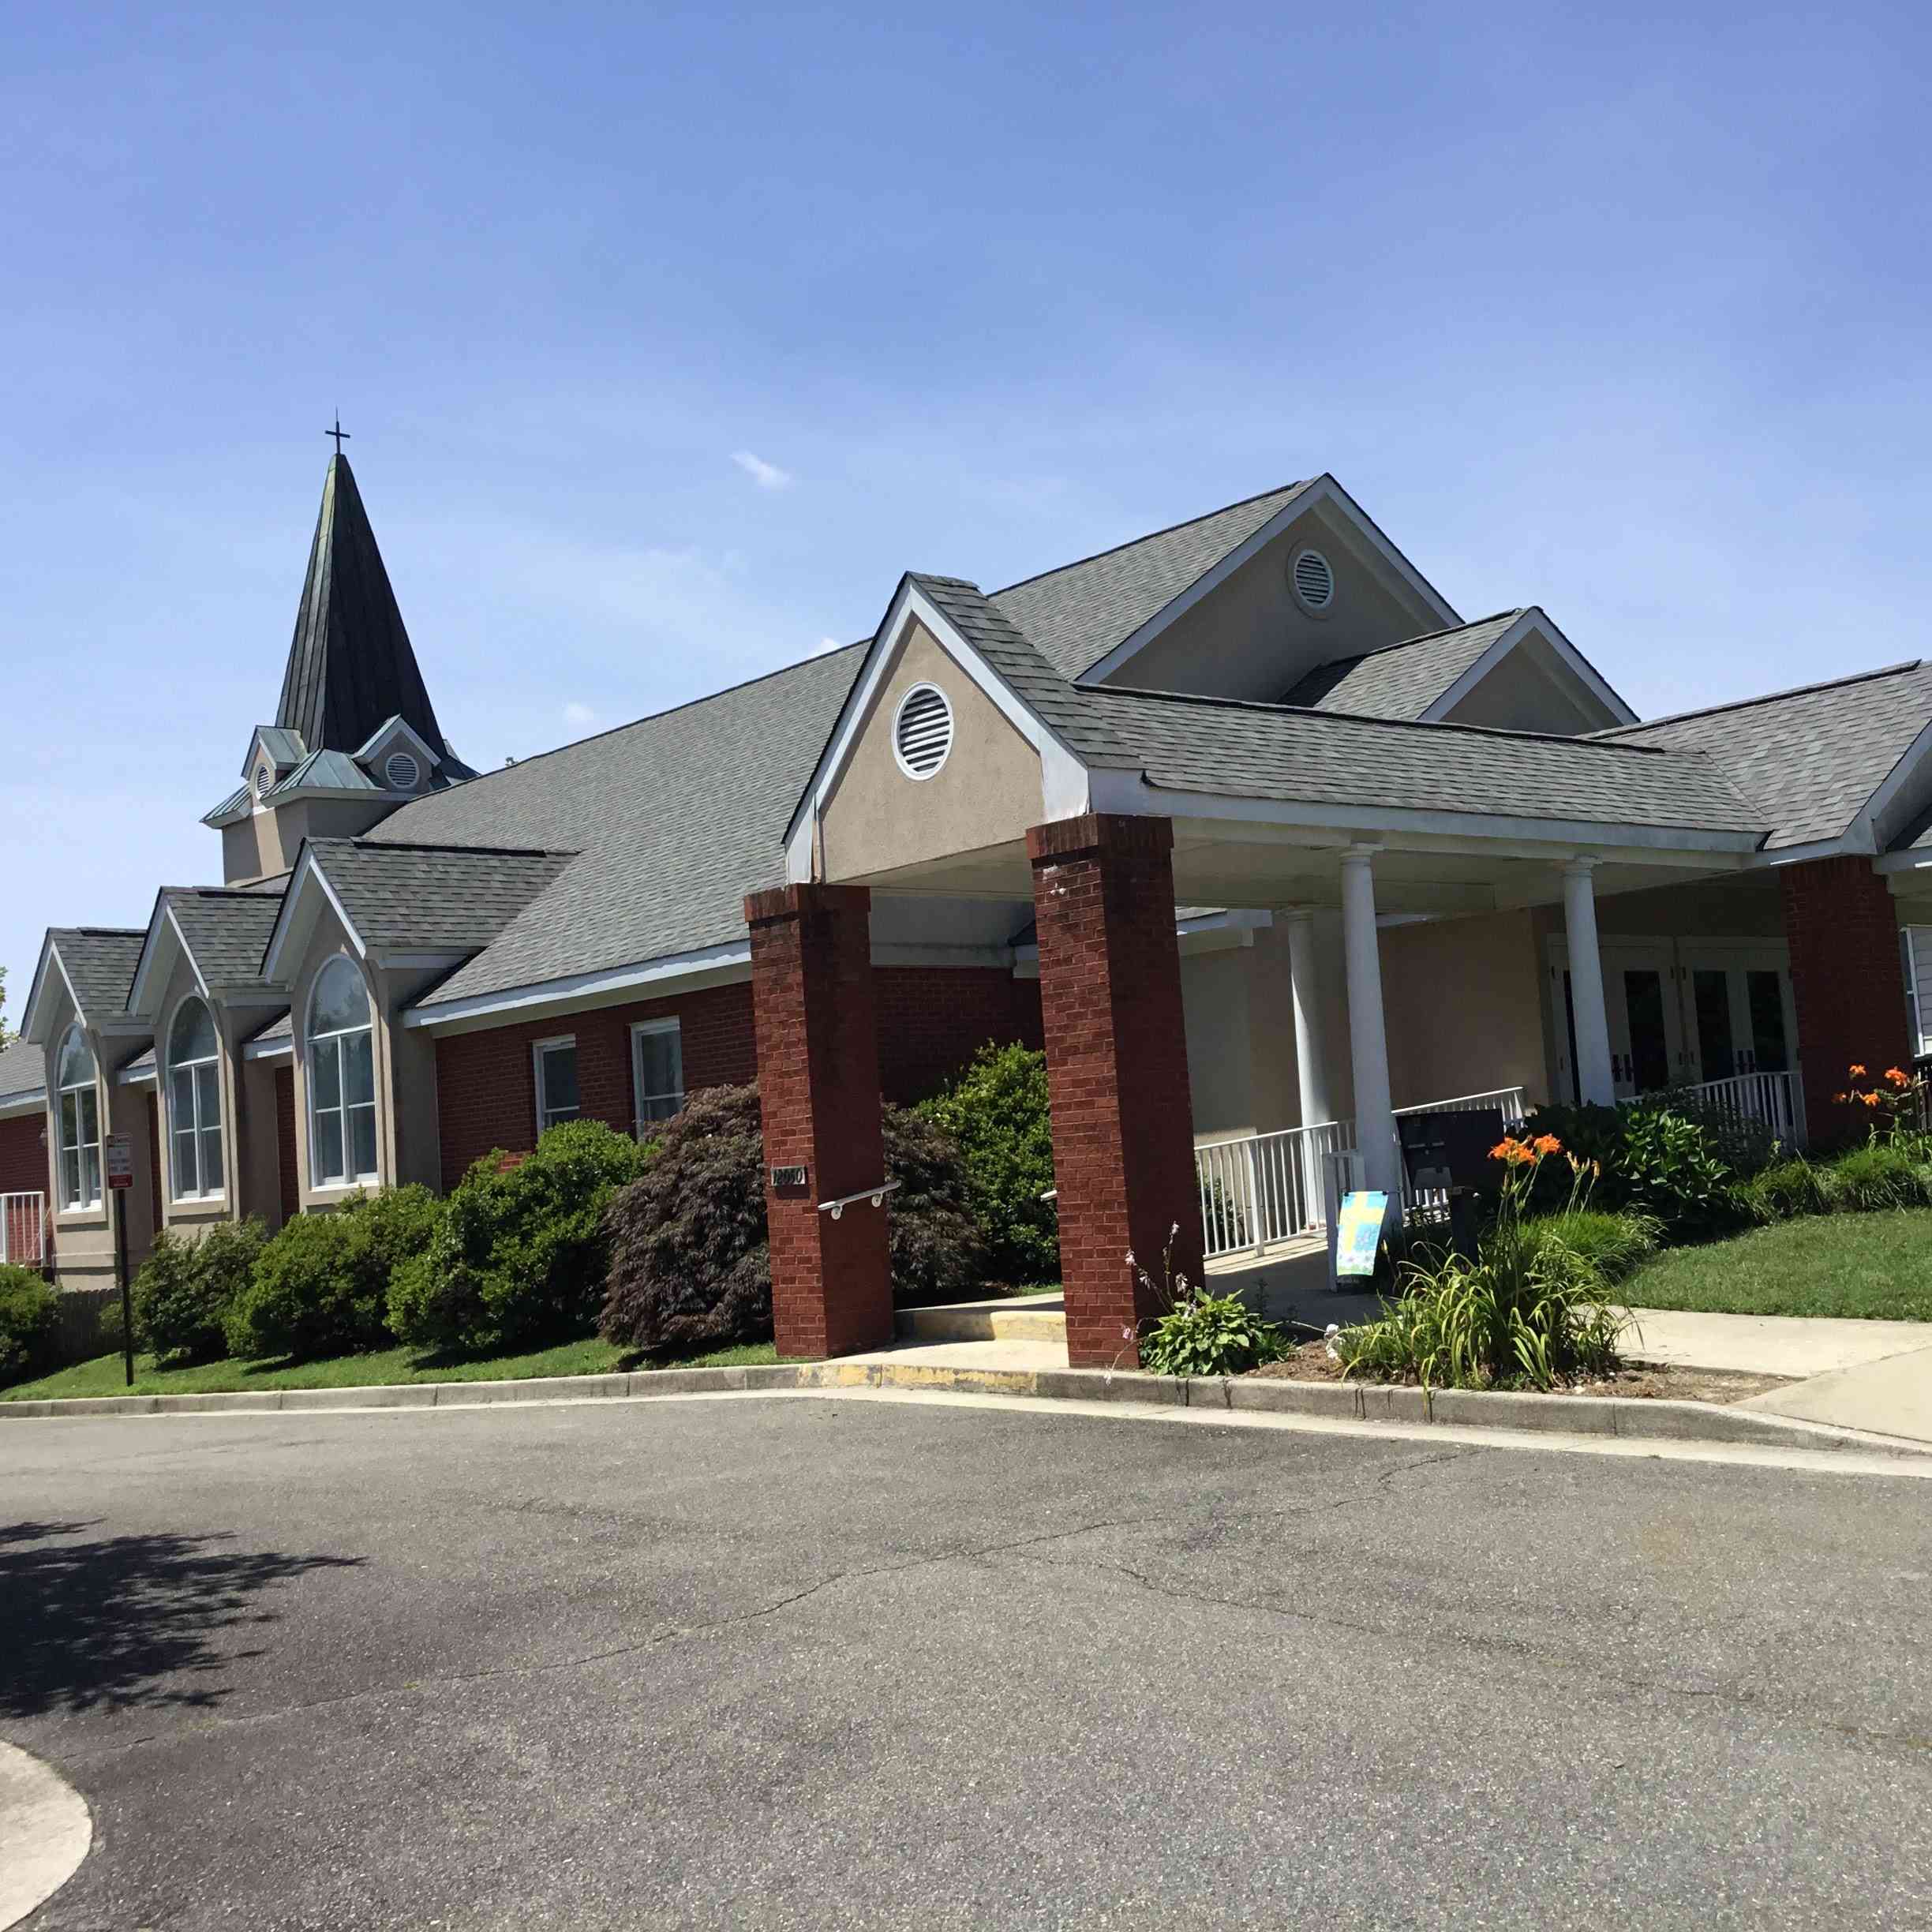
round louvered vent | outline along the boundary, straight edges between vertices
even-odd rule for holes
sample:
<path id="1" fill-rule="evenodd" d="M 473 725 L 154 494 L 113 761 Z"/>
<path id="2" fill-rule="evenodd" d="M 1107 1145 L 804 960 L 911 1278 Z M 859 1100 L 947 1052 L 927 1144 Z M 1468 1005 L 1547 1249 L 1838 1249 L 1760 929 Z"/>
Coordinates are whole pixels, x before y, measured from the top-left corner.
<path id="1" fill-rule="evenodd" d="M 1310 612 L 1322 612 L 1329 607 L 1334 599 L 1335 586 L 1331 568 L 1326 557 L 1314 549 L 1303 549 L 1294 557 L 1291 568 L 1292 582 L 1297 597 Z"/>
<path id="2" fill-rule="evenodd" d="M 898 707 L 893 725 L 893 750 L 897 763 L 908 777 L 918 780 L 929 779 L 942 768 L 949 754 L 953 736 L 953 718 L 949 703 L 942 691 L 930 684 L 919 684 L 907 692 Z"/>
<path id="3" fill-rule="evenodd" d="M 391 754 L 384 764 L 384 775 L 389 788 L 395 791 L 412 791 L 417 784 L 420 777 L 420 767 L 416 758 L 405 751 L 399 751 Z"/>

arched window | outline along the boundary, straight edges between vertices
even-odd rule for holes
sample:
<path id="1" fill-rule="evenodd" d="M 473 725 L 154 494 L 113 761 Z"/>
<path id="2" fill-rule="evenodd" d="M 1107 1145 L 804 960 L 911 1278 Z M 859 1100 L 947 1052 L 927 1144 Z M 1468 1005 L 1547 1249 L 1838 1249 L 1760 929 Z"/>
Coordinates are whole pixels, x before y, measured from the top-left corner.
<path id="1" fill-rule="evenodd" d="M 96 1207 L 101 1200 L 101 1141 L 95 1064 L 80 1026 L 72 1026 L 62 1041 L 58 1057 L 59 1206 L 64 1210 Z"/>
<path id="2" fill-rule="evenodd" d="M 312 995 L 307 1035 L 307 1084 L 311 1133 L 311 1182 L 316 1186 L 339 1185 L 376 1178 L 376 1127 L 371 1009 L 364 981 L 351 960 L 338 954 L 319 973 Z"/>
<path id="3" fill-rule="evenodd" d="M 223 1183 L 219 1054 L 215 1028 L 208 1006 L 198 998 L 189 998 L 179 1008 L 168 1039 L 168 1070 L 172 1151 L 171 1174 L 173 1193 L 176 1199 L 201 1198 L 221 1194 Z"/>

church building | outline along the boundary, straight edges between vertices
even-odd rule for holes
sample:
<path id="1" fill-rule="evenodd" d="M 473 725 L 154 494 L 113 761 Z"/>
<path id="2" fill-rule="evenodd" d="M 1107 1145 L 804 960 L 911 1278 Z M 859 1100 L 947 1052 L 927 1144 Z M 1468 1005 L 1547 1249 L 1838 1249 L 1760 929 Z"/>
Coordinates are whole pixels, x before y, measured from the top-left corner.
<path id="1" fill-rule="evenodd" d="M 964 578 L 902 575 L 872 638 L 542 755 L 478 773 L 447 743 L 348 461 L 331 459 L 276 707 L 204 822 L 220 840 L 219 882 L 163 886 L 124 927 L 51 927 L 0 1071 L 0 1252 L 78 1288 L 110 1281 L 118 1211 L 137 1266 L 157 1230 L 328 1210 L 357 1188 L 453 1184 L 477 1157 L 579 1116 L 646 1134 L 702 1087 L 760 1079 L 781 1350 L 837 1354 L 890 1335 L 878 1105 L 932 1093 L 988 1040 L 1046 1050 L 1071 1361 L 1114 1361 L 1146 1298 L 1123 1256 L 1159 1252 L 1175 1222 L 1186 1260 L 1307 1239 L 1339 1171 L 1404 1199 L 1406 1115 L 1687 1088 L 1799 1144 L 1844 1134 L 1846 1064 L 1910 1065 L 1932 975 L 1932 666 L 1916 660 L 1647 722 L 1538 605 L 1466 620 L 1331 475 L 1291 484 L 989 594 Z M 134 1186 L 105 1186 L 104 1148 L 118 1134 L 136 1151 Z"/>

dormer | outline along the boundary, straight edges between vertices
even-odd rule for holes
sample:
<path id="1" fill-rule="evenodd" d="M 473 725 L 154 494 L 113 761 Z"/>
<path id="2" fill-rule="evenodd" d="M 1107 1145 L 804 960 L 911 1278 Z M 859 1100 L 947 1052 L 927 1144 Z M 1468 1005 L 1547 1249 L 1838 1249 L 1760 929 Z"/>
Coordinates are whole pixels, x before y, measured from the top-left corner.
<path id="1" fill-rule="evenodd" d="M 443 754 L 399 715 L 394 715 L 377 728 L 353 756 L 377 788 L 400 799 L 414 796 L 434 787 L 439 768 L 444 764 Z"/>

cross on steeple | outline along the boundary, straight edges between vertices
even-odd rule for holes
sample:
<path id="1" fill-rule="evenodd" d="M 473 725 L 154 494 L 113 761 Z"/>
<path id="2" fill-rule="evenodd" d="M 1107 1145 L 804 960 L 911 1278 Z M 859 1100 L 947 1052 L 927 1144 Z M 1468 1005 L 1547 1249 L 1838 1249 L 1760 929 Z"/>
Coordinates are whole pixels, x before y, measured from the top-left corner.
<path id="1" fill-rule="evenodd" d="M 335 441 L 337 455 L 340 455 L 342 443 L 346 440 L 351 440 L 350 433 L 341 430 L 339 421 L 339 414 L 338 410 L 335 416 L 334 426 L 331 430 L 324 433 L 334 438 Z"/>

